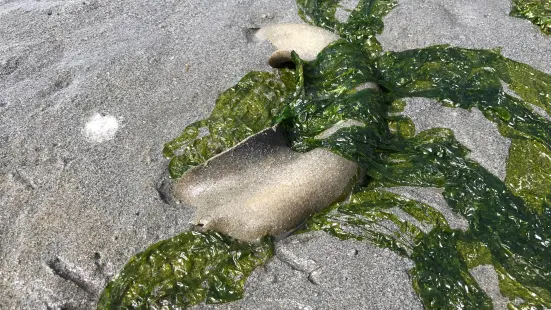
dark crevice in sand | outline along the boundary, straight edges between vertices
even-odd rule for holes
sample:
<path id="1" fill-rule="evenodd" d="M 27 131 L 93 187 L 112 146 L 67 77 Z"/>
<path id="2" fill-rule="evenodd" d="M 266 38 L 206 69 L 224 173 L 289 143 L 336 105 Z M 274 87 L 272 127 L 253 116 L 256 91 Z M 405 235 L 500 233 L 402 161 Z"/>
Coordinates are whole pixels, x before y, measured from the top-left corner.
<path id="1" fill-rule="evenodd" d="M 172 183 L 169 177 L 167 172 L 164 172 L 161 176 L 157 182 L 155 186 L 155 190 L 157 191 L 158 197 L 164 204 L 172 205 L 171 204 L 175 203 L 174 197 L 173 196 Z"/>
<path id="2" fill-rule="evenodd" d="M 162 188 L 156 188 L 156 190 L 159 196 L 159 198 L 162 202 L 166 204 L 170 204 L 167 195 Z"/>
<path id="3" fill-rule="evenodd" d="M 256 32 L 261 28 L 258 27 L 246 27 L 242 29 L 247 42 L 251 43 L 254 42 L 258 41 L 255 37 Z"/>
<path id="4" fill-rule="evenodd" d="M 89 296 L 94 297 L 97 295 L 97 290 L 93 286 L 83 279 L 83 276 L 72 270 L 58 257 L 55 258 L 46 262 L 47 266 L 53 271 L 53 273 L 57 276 L 63 279 L 71 282 L 88 294 Z"/>
<path id="5" fill-rule="evenodd" d="M 319 267 L 309 273 L 307 277 L 308 281 L 314 285 L 320 285 L 319 281 L 316 278 L 317 273 L 315 272 L 322 268 L 323 267 Z"/>
<path id="6" fill-rule="evenodd" d="M 0 64 L 0 77 L 8 76 L 9 75 L 15 72 L 19 67 L 21 63 L 21 57 L 15 56 L 8 58 L 5 62 Z"/>

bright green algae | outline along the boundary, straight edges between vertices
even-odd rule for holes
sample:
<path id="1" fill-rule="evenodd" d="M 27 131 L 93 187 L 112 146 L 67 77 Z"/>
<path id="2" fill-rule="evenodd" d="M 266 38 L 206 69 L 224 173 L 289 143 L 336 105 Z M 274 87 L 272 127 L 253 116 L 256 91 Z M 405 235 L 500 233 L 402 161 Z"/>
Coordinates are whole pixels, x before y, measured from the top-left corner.
<path id="1" fill-rule="evenodd" d="M 508 187 L 518 196 L 523 198 L 528 206 L 541 214 L 543 211 L 542 206 L 547 203 L 551 202 L 551 152 L 539 143 L 526 140 L 514 139 L 510 148 L 509 155 L 509 163 L 507 166 L 507 177 L 505 181 Z"/>
<path id="2" fill-rule="evenodd" d="M 326 0 L 322 1 L 316 0 L 297 0 L 297 4 L 299 11 L 299 15 L 304 21 L 329 30 L 338 34 L 349 42 L 362 47 L 363 49 L 372 53 L 380 52 L 382 49 L 378 41 L 376 40 L 375 35 L 381 33 L 384 25 L 382 19 L 397 3 L 393 0 L 381 0 L 373 1 L 365 0 L 359 1 L 358 5 L 351 13 L 347 21 L 342 23 L 335 17 L 335 13 L 339 5 L 340 0 Z"/>
<path id="3" fill-rule="evenodd" d="M 390 1 L 361 1 L 346 23 L 339 22 L 333 17 L 339 1 L 298 1 L 300 14 L 306 20 L 340 34 L 343 39 L 326 48 L 313 63 L 302 62 L 294 53 L 295 71 L 283 70 L 275 74 L 254 72 L 247 75 L 235 86 L 221 95 L 210 118 L 187 126 L 183 134 L 165 146 L 165 155 L 171 159 L 170 172 L 175 177 L 264 128 L 277 124 L 285 129 L 291 146 L 301 152 L 321 146 L 357 162 L 366 173 L 366 181 L 357 185 L 349 202 L 334 205 L 309 219 L 302 231 L 324 230 L 342 239 L 365 240 L 394 251 L 413 260 L 415 266 L 410 272 L 413 285 L 426 309 L 492 309 L 491 302 L 470 274 L 469 269 L 484 264 L 492 264 L 498 274 L 501 292 L 511 300 L 509 308 L 551 307 L 551 123 L 533 111 L 530 104 L 538 106 L 551 115 L 551 77 L 526 65 L 505 58 L 497 51 L 474 50 L 437 46 L 396 53 L 383 53 L 374 35 L 382 31 L 382 18 L 395 4 Z M 155 245 L 134 257 L 104 291 L 99 308 L 164 306 L 170 308 L 184 307 L 205 300 L 211 303 L 231 301 L 241 297 L 246 276 L 271 256 L 273 244 L 268 240 L 255 245 L 246 245 L 217 234 L 186 233 Z M 469 150 L 458 143 L 449 129 L 431 129 L 415 135 L 413 121 L 399 114 L 406 103 L 399 99 L 408 97 L 432 98 L 448 106 L 467 109 L 479 108 L 489 120 L 496 123 L 503 135 L 512 139 L 506 177 L 504 183 L 468 157 Z M 383 190 L 394 186 L 440 187 L 449 206 L 469 221 L 467 232 L 452 230 L 439 212 L 429 206 Z M 319 134 L 340 121 L 352 118 L 365 124 L 341 129 L 327 139 L 316 139 Z M 355 89 L 365 82 L 378 83 L 383 91 Z M 511 96 L 503 88 L 503 82 L 519 96 Z M 207 128 L 210 135 L 199 137 L 200 128 Z M 395 214 L 397 208 L 409 216 L 409 220 Z"/>
<path id="4" fill-rule="evenodd" d="M 513 0 L 513 4 L 511 14 L 511 16 L 519 17 L 524 18 L 531 21 L 535 25 L 539 26 L 542 31 L 547 34 L 551 34 L 551 0 Z"/>
<path id="5" fill-rule="evenodd" d="M 103 293 L 98 304 L 98 309 L 172 309 L 183 308 L 204 301 L 212 303 L 232 301 L 241 298 L 245 280 L 254 268 L 266 262 L 273 254 L 273 248 L 270 238 L 256 245 L 238 242 L 220 234 L 212 232 L 205 233 L 193 232 L 186 232 L 172 238 L 156 243 L 143 252 L 136 255 L 127 263 L 122 271 L 112 280 Z"/>
<path id="6" fill-rule="evenodd" d="M 209 118 L 188 125 L 179 137 L 166 144 L 162 154 L 171 159 L 169 169 L 171 177 L 178 178 L 188 169 L 201 163 L 213 156 L 233 146 L 247 137 L 260 131 L 270 125 L 273 117 L 278 113 L 289 94 L 289 76 L 292 72 L 286 70 L 280 72 L 279 76 L 265 72 L 252 72 L 243 77 L 238 84 L 222 93 L 217 100 L 216 104 Z M 208 131 L 208 135 L 199 138 L 201 128 Z"/>

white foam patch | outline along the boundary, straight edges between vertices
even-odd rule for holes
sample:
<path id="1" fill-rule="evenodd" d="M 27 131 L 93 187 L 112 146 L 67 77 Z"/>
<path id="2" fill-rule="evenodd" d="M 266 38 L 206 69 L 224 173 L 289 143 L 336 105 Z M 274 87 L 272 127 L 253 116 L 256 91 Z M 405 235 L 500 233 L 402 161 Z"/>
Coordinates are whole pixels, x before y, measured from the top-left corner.
<path id="1" fill-rule="evenodd" d="M 97 113 L 90 117 L 84 128 L 84 134 L 88 140 L 92 142 L 99 143 L 107 141 L 113 139 L 119 127 L 119 123 L 116 117 L 109 115 L 104 115 Z"/>

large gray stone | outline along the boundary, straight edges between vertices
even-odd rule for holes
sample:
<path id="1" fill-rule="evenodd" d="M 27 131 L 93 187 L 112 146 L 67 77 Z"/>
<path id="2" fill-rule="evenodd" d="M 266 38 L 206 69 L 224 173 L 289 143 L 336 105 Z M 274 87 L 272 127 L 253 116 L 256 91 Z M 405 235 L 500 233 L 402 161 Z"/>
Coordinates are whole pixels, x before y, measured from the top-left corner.
<path id="1" fill-rule="evenodd" d="M 291 149 L 281 131 L 273 128 L 268 128 L 248 138 L 232 148 L 212 158 L 205 163 L 189 170 L 179 179 L 175 191 L 176 195 L 184 204 L 196 207 L 194 224 L 198 225 L 201 230 L 215 230 L 243 241 L 252 242 L 267 235 L 279 235 L 295 228 L 310 215 L 346 198 L 360 175 L 359 165 L 322 148 L 318 148 L 305 153 L 298 153 Z"/>

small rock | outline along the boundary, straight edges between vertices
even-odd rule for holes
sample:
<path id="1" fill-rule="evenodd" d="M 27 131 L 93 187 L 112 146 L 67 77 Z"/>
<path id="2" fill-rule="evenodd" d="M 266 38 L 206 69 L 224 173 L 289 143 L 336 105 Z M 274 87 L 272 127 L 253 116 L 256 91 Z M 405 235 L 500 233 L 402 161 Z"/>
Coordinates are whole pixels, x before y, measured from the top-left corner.
<path id="1" fill-rule="evenodd" d="M 268 40 L 279 50 L 295 51 L 302 59 L 309 61 L 314 60 L 319 52 L 325 48 L 325 47 L 339 38 L 338 35 L 319 27 L 302 24 L 277 24 L 263 27 L 255 33 L 256 38 L 260 41 Z"/>

